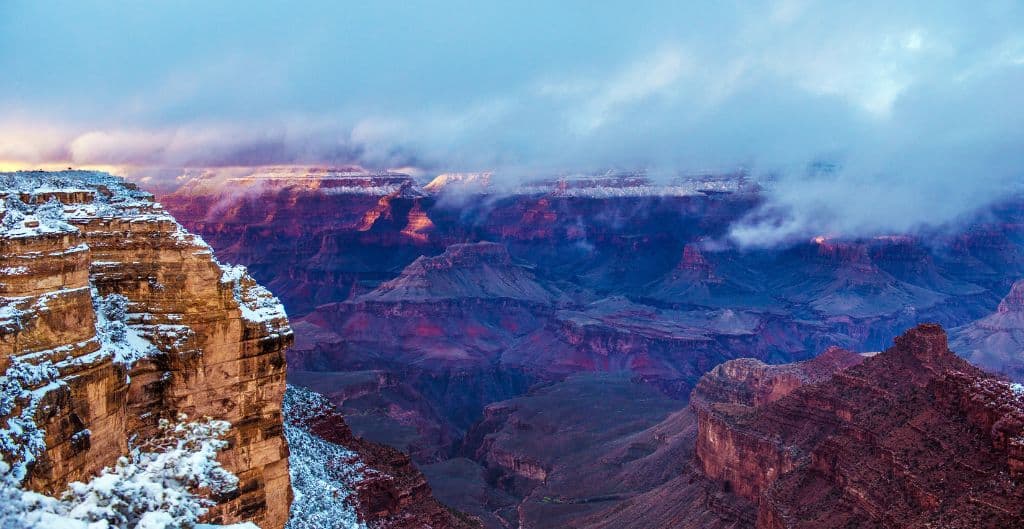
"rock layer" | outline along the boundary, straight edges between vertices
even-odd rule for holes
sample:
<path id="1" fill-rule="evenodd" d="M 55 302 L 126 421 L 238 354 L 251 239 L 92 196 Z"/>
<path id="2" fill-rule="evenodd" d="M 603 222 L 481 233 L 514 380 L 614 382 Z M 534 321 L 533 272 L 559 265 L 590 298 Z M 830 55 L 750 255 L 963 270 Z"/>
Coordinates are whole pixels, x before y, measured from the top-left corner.
<path id="1" fill-rule="evenodd" d="M 757 529 L 850 527 L 1012 527 L 1024 522 L 1024 488 L 1021 481 L 1020 445 L 1024 440 L 1024 397 L 1010 385 L 990 377 L 948 351 L 944 330 L 934 325 L 922 325 L 897 338 L 894 347 L 815 383 L 813 378 L 778 399 L 759 402 L 726 390 L 707 391 L 726 370 L 706 376 L 694 393 L 693 404 L 699 423 L 696 456 L 705 477 L 718 483 L 738 504 L 756 508 Z M 752 394 L 764 393 L 760 383 L 748 384 Z"/>
<path id="2" fill-rule="evenodd" d="M 230 422 L 229 447 L 219 456 L 225 467 L 239 477 L 238 491 L 218 501 L 207 517 L 214 522 L 254 521 L 265 529 L 282 528 L 287 520 L 290 497 L 286 445 L 282 431 L 281 400 L 285 386 L 284 351 L 293 338 L 281 305 L 240 268 L 220 265 L 203 240 L 188 233 L 148 195 L 110 175 L 71 171 L 58 173 L 16 173 L 0 175 L 7 193 L 0 243 L 0 296 L 0 365 L 6 381 L 19 387 L 6 387 L 1 426 L 16 442 L 3 445 L 4 458 L 23 470 L 25 485 L 51 494 L 110 465 L 128 449 L 128 439 L 152 435 L 159 420 L 183 413 L 193 417 L 210 417 Z"/>
<path id="3" fill-rule="evenodd" d="M 1009 292 L 1000 303 L 994 313 L 963 326 L 951 330 L 952 345 L 955 350 L 969 360 L 987 369 L 1004 373 L 1018 382 L 1024 381 L 1024 317 L 1024 280 L 1018 280 L 1012 286 Z"/>

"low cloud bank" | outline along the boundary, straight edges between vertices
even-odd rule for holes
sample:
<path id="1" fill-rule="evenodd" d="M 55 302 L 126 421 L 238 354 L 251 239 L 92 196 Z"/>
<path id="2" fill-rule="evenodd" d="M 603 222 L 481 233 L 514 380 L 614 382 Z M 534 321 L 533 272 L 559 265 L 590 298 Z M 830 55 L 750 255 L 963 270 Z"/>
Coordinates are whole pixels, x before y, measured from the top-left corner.
<path id="1" fill-rule="evenodd" d="M 319 164 L 418 168 L 426 172 L 493 170 L 495 180 L 518 181 L 560 173 L 645 168 L 655 175 L 744 169 L 773 181 L 766 205 L 734 227 L 731 239 L 741 246 L 770 246 L 819 234 L 854 237 L 945 225 L 1020 190 L 1024 167 L 1024 16 L 1016 3 L 958 7 L 925 3 L 895 7 L 883 2 L 843 6 L 822 2 L 783 1 L 744 6 L 687 6 L 645 2 L 627 14 L 595 9 L 590 32 L 578 27 L 578 16 L 567 7 L 551 8 L 547 31 L 526 13 L 466 12 L 474 26 L 459 39 L 434 27 L 402 26 L 404 33 L 385 42 L 359 26 L 345 38 L 368 40 L 367 48 L 350 50 L 340 36 L 308 30 L 322 26 L 311 13 L 292 12 L 274 29 L 295 38 L 249 52 L 196 60 L 192 69 L 160 68 L 161 89 L 133 77 L 121 81 L 132 90 L 126 107 L 111 98 L 108 110 L 81 111 L 61 120 L 45 110 L 46 97 L 19 99 L 16 113 L 0 123 L 0 160 L 145 168 L 159 175 L 180 174 L 181 168 Z M 355 24 L 384 15 L 371 6 L 345 14 Z M 331 49 L 366 69 L 338 73 Z M 217 37 L 243 41 L 264 28 L 255 19 L 244 33 Z M 420 14 L 414 6 L 409 13 L 387 13 L 398 22 Z M 11 108 L 12 95 L 0 88 L 0 108 Z M 283 48 L 306 61 L 279 61 Z M 105 101 L 85 90 L 90 106 Z M 419 78 L 400 78 L 396 72 L 414 72 Z M 253 78 L 252 86 L 232 81 Z M 306 29 L 300 36 L 289 22 Z"/>

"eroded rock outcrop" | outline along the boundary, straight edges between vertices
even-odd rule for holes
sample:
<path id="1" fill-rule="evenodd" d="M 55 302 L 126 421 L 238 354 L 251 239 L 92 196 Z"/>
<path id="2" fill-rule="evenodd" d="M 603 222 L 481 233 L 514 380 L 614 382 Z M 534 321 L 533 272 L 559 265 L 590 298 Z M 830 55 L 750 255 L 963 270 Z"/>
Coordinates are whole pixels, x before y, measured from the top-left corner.
<path id="1" fill-rule="evenodd" d="M 304 388 L 289 387 L 285 402 L 289 439 L 297 451 L 311 451 L 292 466 L 299 497 L 293 515 L 302 519 L 301 527 L 349 527 L 359 523 L 375 529 L 469 529 L 481 526 L 475 519 L 449 509 L 434 499 L 425 477 L 416 468 L 409 457 L 395 449 L 367 441 L 354 435 L 342 416 L 327 399 Z"/>
<path id="2" fill-rule="evenodd" d="M 758 398 L 766 394 L 764 379 L 723 366 L 705 378 L 694 392 L 693 405 L 700 422 L 695 453 L 705 475 L 732 494 L 734 504 L 756 508 L 757 529 L 849 527 L 1014 527 L 1023 522 L 1020 449 L 1024 427 L 1021 414 L 1024 404 L 1019 388 L 993 378 L 949 352 L 944 331 L 936 325 L 921 325 L 898 337 L 891 348 L 856 365 L 848 359 L 830 363 L 836 373 L 829 377 L 812 376 L 780 398 Z M 746 390 L 714 389 L 718 380 L 729 386 L 746 379 Z M 832 350 L 832 360 L 842 358 Z"/>
<path id="3" fill-rule="evenodd" d="M 232 424 L 220 461 L 239 478 L 239 488 L 212 508 L 207 519 L 216 522 L 254 521 L 266 529 L 284 527 L 291 497 L 288 472 L 288 451 L 282 429 L 281 401 L 285 387 L 284 351 L 293 339 L 282 305 L 239 267 L 221 266 L 203 240 L 186 232 L 152 197 L 120 179 L 101 173 L 67 171 L 58 173 L 26 172 L 0 174 L 0 187 L 5 194 L 0 233 L 0 363 L 4 384 L 0 415 L 1 450 L 25 486 L 51 494 L 110 465 L 127 450 L 129 438 L 153 436 L 160 418 L 174 418 L 177 414 L 226 420 Z"/>
<path id="4" fill-rule="evenodd" d="M 758 407 L 781 399 L 807 383 L 820 382 L 840 370 L 858 363 L 864 358 L 854 353 L 835 348 L 831 348 L 815 359 L 801 363 L 781 365 L 768 365 L 753 359 L 739 359 L 723 363 L 701 378 L 690 399 L 698 420 L 698 435 L 696 441 L 696 454 L 704 474 L 710 478 L 724 482 L 727 489 L 748 500 L 756 502 L 758 496 L 782 474 L 792 471 L 796 464 L 791 452 L 758 432 L 750 432 L 734 427 L 730 419 L 750 412 Z"/>
<path id="5" fill-rule="evenodd" d="M 214 247 L 221 258 L 246 265 L 255 278 L 278 294 L 292 316 L 301 316 L 323 303 L 336 302 L 370 290 L 421 255 L 439 252 L 442 248 L 427 239 L 433 232 L 433 222 L 426 212 L 429 199 L 421 195 L 408 175 L 392 173 L 374 174 L 358 168 L 344 167 L 324 169 L 263 168 L 243 177 L 223 178 L 213 175 L 198 175 L 174 192 L 161 196 L 160 200 L 190 230 L 201 235 Z"/>

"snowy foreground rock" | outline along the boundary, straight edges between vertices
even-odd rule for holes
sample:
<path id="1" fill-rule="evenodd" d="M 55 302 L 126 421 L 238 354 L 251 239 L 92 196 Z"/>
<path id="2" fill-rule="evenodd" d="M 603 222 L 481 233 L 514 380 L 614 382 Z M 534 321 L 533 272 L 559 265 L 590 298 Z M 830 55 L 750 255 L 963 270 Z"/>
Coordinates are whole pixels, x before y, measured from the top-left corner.
<path id="1" fill-rule="evenodd" d="M 4 499 L 0 512 L 0 527 L 7 529 L 33 528 L 44 529 L 88 529 L 111 528 L 169 529 L 193 526 L 214 502 L 199 495 L 197 491 L 206 491 L 212 494 L 227 494 L 237 490 L 238 478 L 223 469 L 215 455 L 228 444 L 221 438 L 231 426 L 223 421 L 184 422 L 188 417 L 181 415 L 177 424 L 161 421 L 161 435 L 131 449 L 128 455 L 118 459 L 115 466 L 103 469 L 101 473 L 87 482 L 74 482 L 57 498 L 21 489 L 5 463 L 0 463 L 0 498 Z"/>
<path id="2" fill-rule="evenodd" d="M 284 402 L 284 408 L 286 417 L 285 430 L 291 452 L 290 471 L 294 495 L 291 518 L 287 526 L 290 529 L 322 529 L 326 527 L 350 529 L 362 529 L 366 527 L 359 519 L 355 506 L 355 488 L 367 469 L 359 460 L 358 454 L 341 445 L 329 442 L 312 433 L 307 426 L 311 420 L 333 408 L 322 396 L 304 389 L 289 387 Z"/>
<path id="3" fill-rule="evenodd" d="M 424 476 L 413 464 L 409 456 L 394 449 L 355 436 L 336 407 L 324 396 L 304 388 L 289 386 L 284 399 L 285 429 L 291 451 L 290 466 L 294 497 L 288 529 L 469 529 L 482 527 L 479 519 L 449 509 L 436 500 Z"/>
<path id="4" fill-rule="evenodd" d="M 198 521 L 220 524 L 252 522 L 266 529 L 281 529 L 287 521 L 291 496 L 281 406 L 285 385 L 284 351 L 293 338 L 283 307 L 241 267 L 221 265 L 203 240 L 187 231 L 150 196 L 119 178 L 93 171 L 0 173 L 0 449 L 4 470 L 4 513 L 27 505 L 21 516 L 38 516 L 26 526 L 80 527 L 190 527 Z M 161 443 L 180 414 L 205 420 L 172 427 L 182 445 Z"/>

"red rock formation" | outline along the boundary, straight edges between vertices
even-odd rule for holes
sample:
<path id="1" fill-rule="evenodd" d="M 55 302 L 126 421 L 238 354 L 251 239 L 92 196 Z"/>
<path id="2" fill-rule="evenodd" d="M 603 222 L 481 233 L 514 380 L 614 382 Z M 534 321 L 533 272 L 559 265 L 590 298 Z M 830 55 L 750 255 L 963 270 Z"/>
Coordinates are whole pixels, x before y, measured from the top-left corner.
<path id="1" fill-rule="evenodd" d="M 233 425 L 227 436 L 229 447 L 219 456 L 225 467 L 239 477 L 239 490 L 212 509 L 207 518 L 224 523 L 251 519 L 267 529 L 284 527 L 290 499 L 286 444 L 282 434 L 281 399 L 284 389 L 284 350 L 291 342 L 291 332 L 283 311 L 272 296 L 238 268 L 219 266 L 207 244 L 186 232 L 147 195 L 109 175 L 69 172 L 3 174 L 5 185 L 17 189 L 47 187 L 70 190 L 45 193 L 63 204 L 45 203 L 32 208 L 9 201 L 4 227 L 0 237 L 0 266 L 4 271 L 0 292 L 4 296 L 0 324 L 0 366 L 7 381 L 21 381 L 13 408 L 2 410 L 7 428 L 15 418 L 22 421 L 17 430 L 30 433 L 15 443 L 24 453 L 4 453 L 4 457 L 26 471 L 26 486 L 49 493 L 62 491 L 69 481 L 85 479 L 125 454 L 129 437 L 153 435 L 159 418 L 174 418 L 177 413 L 226 420 Z M 125 299 L 124 307 L 106 314 L 113 299 Z M 29 191 L 30 203 L 39 204 L 43 199 Z"/>
<path id="2" fill-rule="evenodd" d="M 249 176 L 225 181 L 212 177 L 196 177 L 174 192 L 160 196 L 161 201 L 189 229 L 200 234 L 214 247 L 221 258 L 247 265 L 251 273 L 280 296 L 291 315 L 301 316 L 323 303 L 342 301 L 351 295 L 369 290 L 421 255 L 440 251 L 428 240 L 433 228 L 424 197 L 417 192 L 410 176 L 398 174 L 377 175 L 350 168 L 337 170 L 297 169 L 265 169 Z"/>
<path id="3" fill-rule="evenodd" d="M 751 433 L 732 427 L 729 418 L 781 399 L 803 385 L 823 381 L 838 371 L 861 362 L 862 356 L 836 348 L 831 348 L 815 359 L 800 363 L 777 366 L 770 366 L 753 359 L 740 359 L 721 364 L 703 377 L 694 390 L 690 401 L 698 419 L 698 435 L 696 441 L 696 454 L 705 475 L 713 479 L 728 483 L 730 490 L 752 502 L 781 475 L 793 470 L 796 463 L 789 451 L 777 448 L 773 443 L 756 432 Z"/>
<path id="4" fill-rule="evenodd" d="M 482 242 L 471 244 L 456 244 L 448 247 L 443 254 L 433 257 L 421 257 L 405 268 L 398 278 L 383 283 L 375 290 L 360 297 L 359 301 L 397 301 L 418 302 L 430 300 L 475 298 L 480 299 L 509 299 L 538 304 L 551 304 L 559 293 L 538 284 L 530 270 L 524 267 L 514 265 L 505 247 L 501 244 Z"/>
<path id="5" fill-rule="evenodd" d="M 714 397 L 734 395 L 734 391 L 694 392 L 694 405 L 700 423 L 696 455 L 706 476 L 717 481 L 738 498 L 756 505 L 758 529 L 849 527 L 1012 527 L 1024 522 L 1024 489 L 1020 488 L 1018 447 L 1024 427 L 1020 413 L 1024 403 L 1008 384 L 997 382 L 949 352 L 942 328 L 924 324 L 899 337 L 892 348 L 819 382 L 802 385 L 783 397 L 759 405 Z M 713 378 L 701 384 L 713 387 Z"/>

